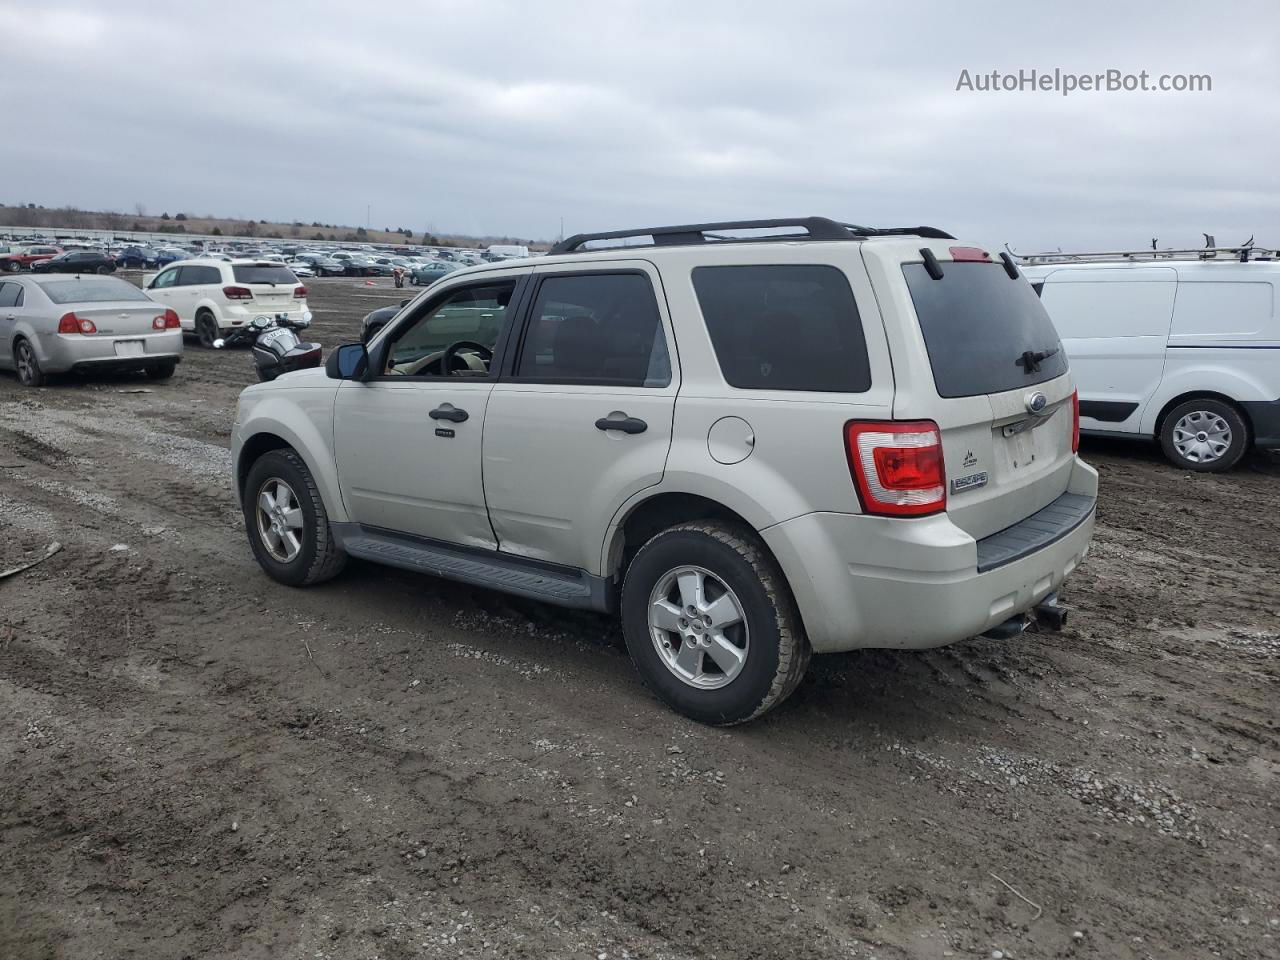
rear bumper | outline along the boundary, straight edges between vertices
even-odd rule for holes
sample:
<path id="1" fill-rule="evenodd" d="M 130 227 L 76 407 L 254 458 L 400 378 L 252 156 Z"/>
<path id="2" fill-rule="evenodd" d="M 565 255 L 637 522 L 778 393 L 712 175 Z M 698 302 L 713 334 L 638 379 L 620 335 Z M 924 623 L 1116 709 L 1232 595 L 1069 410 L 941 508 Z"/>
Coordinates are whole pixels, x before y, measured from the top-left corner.
<path id="1" fill-rule="evenodd" d="M 1253 430 L 1255 447 L 1267 449 L 1280 448 L 1280 399 L 1270 401 L 1241 402 L 1241 406 L 1248 416 Z"/>
<path id="2" fill-rule="evenodd" d="M 980 542 L 953 524 L 945 514 L 912 521 L 852 514 L 814 513 L 775 525 L 760 532 L 786 573 L 814 651 L 827 652 L 869 647 L 931 648 L 975 636 L 1027 610 L 1058 589 L 1086 555 L 1093 530 L 1098 474 L 1077 458 L 1072 471 L 1059 529 L 1051 529 L 1055 519 L 1039 514 Z"/>
<path id="3" fill-rule="evenodd" d="M 157 361 L 181 359 L 183 348 L 182 333 L 177 328 L 163 332 L 136 336 L 94 336 L 47 334 L 35 338 L 40 366 L 48 373 L 61 373 L 73 370 L 98 369 L 136 369 Z M 143 353 L 137 356 L 121 357 L 116 355 L 115 342 L 125 340 L 143 342 Z"/>

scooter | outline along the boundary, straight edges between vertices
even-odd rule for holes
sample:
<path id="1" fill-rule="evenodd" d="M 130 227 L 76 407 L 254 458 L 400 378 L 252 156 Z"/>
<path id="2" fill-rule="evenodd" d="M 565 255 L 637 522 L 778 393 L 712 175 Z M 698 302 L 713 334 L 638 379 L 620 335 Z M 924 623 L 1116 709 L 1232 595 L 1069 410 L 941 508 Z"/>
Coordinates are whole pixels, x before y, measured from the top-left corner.
<path id="1" fill-rule="evenodd" d="M 215 340 L 213 344 L 216 350 L 251 343 L 256 372 L 260 381 L 270 381 L 285 373 L 321 366 L 322 344 L 301 341 L 296 332 L 310 326 L 309 322 L 291 321 L 285 313 L 273 316 L 258 315 L 247 325 L 232 330 L 226 337 Z"/>

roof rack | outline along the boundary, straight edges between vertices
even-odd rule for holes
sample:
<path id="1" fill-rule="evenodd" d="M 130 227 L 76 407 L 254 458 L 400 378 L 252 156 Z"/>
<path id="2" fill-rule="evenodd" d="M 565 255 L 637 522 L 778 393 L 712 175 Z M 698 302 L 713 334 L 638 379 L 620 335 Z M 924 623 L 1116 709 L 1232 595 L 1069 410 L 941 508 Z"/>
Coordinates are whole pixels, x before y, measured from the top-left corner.
<path id="1" fill-rule="evenodd" d="M 1051 251 L 1026 254 L 1016 253 L 1005 243 L 1006 250 L 1018 260 L 1028 265 L 1041 264 L 1131 262 L 1193 261 L 1232 260 L 1247 264 L 1251 259 L 1265 261 L 1280 259 L 1280 253 L 1274 248 L 1256 247 L 1252 238 L 1240 246 L 1216 246 L 1213 236 L 1206 234 L 1206 246 L 1201 248 L 1177 249 L 1157 249 L 1155 239 L 1149 249 L 1084 252 Z"/>
<path id="2" fill-rule="evenodd" d="M 954 239 L 950 234 L 929 226 L 884 228 L 873 228 L 844 223 L 823 217 L 804 217 L 761 220 L 735 221 L 643 228 L 609 232 L 576 234 L 560 241 L 549 251 L 550 255 L 574 252 L 591 242 L 650 237 L 651 244 L 634 244 L 638 246 L 666 246 L 708 243 L 731 243 L 805 240 L 820 241 L 860 239 L 876 236 L 916 236 L 938 239 Z M 802 229 L 803 233 L 737 237 L 723 235 L 725 231 L 744 230 L 763 230 L 792 227 Z M 627 244 L 617 244 L 609 248 L 631 246 Z"/>

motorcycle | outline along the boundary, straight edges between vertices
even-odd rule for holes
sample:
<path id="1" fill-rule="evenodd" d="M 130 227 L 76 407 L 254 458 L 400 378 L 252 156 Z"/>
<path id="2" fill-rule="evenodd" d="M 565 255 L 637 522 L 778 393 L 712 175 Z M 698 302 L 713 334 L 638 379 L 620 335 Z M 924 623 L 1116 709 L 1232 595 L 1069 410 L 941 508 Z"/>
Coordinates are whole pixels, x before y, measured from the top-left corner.
<path id="1" fill-rule="evenodd" d="M 296 332 L 310 326 L 309 321 L 291 321 L 285 313 L 272 316 L 260 315 L 244 326 L 232 330 L 226 337 L 215 340 L 213 345 L 216 350 L 251 343 L 256 372 L 260 381 L 270 381 L 285 373 L 316 367 L 321 364 L 322 345 L 318 343 L 302 341 Z"/>

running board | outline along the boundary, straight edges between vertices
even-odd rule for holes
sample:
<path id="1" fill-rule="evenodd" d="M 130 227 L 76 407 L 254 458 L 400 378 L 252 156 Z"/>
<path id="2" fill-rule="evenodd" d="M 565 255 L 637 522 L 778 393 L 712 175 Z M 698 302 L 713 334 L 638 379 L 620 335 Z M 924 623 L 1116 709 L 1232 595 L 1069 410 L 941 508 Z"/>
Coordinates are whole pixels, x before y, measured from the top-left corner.
<path id="1" fill-rule="evenodd" d="M 482 548 L 470 548 L 422 538 L 411 537 L 353 523 L 333 523 L 331 528 L 342 549 L 351 556 L 415 572 L 428 574 L 562 606 L 608 612 L 612 609 L 613 593 L 609 581 L 580 569 L 558 566 Z"/>

